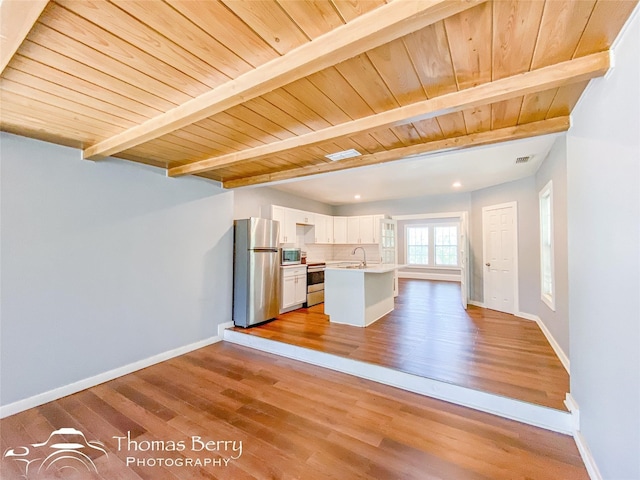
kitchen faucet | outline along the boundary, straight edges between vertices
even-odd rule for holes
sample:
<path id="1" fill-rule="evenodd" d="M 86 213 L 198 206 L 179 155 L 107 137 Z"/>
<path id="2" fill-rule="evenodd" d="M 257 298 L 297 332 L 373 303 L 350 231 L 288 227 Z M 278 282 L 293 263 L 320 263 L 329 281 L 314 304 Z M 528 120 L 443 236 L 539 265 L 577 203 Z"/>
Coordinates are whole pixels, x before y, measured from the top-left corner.
<path id="1" fill-rule="evenodd" d="M 360 247 L 355 247 L 351 253 L 352 255 L 356 255 L 355 254 L 358 249 L 361 249 L 363 253 L 364 260 L 362 264 L 364 268 L 365 267 L 367 266 L 366 256 L 366 252 L 364 248 L 359 246 Z"/>

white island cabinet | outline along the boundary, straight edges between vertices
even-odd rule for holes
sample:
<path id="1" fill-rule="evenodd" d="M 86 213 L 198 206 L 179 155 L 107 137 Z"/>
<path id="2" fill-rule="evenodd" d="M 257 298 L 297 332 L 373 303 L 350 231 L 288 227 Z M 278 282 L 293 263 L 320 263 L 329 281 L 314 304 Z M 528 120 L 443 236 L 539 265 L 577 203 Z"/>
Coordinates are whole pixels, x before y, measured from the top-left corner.
<path id="1" fill-rule="evenodd" d="M 404 266 L 383 264 L 359 268 L 341 267 L 328 265 L 325 271 L 325 295 L 324 312 L 328 315 L 331 322 L 362 327 L 368 326 L 394 309 L 394 277 L 395 271 Z"/>

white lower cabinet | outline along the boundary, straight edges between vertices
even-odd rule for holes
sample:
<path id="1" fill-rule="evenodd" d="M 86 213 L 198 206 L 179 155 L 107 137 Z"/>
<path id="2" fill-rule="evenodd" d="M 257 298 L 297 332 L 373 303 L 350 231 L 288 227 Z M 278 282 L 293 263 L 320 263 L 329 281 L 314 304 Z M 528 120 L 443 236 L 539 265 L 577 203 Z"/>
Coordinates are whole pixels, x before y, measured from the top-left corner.
<path id="1" fill-rule="evenodd" d="M 294 267 L 281 267 L 281 297 L 280 308 L 281 312 L 289 309 L 296 308 L 306 302 L 307 290 L 307 277 L 306 266 Z"/>

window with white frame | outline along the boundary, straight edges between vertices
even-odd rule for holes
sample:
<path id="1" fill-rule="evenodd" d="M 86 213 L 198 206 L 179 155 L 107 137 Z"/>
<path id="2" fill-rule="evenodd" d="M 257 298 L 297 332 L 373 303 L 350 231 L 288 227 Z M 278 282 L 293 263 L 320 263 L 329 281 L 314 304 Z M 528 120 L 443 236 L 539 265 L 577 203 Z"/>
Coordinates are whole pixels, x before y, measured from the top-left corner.
<path id="1" fill-rule="evenodd" d="M 419 265 L 424 266 L 429 265 L 429 227 L 422 225 L 411 225 L 406 227 L 406 253 L 407 263 L 411 265 Z"/>
<path id="2" fill-rule="evenodd" d="M 551 181 L 539 192 L 540 228 L 540 256 L 541 266 L 540 270 L 541 286 L 541 298 L 551 309 L 555 311 L 555 285 L 553 231 L 553 195 L 552 182 Z"/>
<path id="3" fill-rule="evenodd" d="M 444 266 L 458 265 L 458 228 L 455 226 L 433 226 L 434 242 L 434 251 L 435 265 Z"/>
<path id="4" fill-rule="evenodd" d="M 459 231 L 458 224 L 454 223 L 433 223 L 431 224 L 410 224 L 405 226 L 405 242 L 406 264 L 412 266 L 458 267 L 458 241 Z"/>

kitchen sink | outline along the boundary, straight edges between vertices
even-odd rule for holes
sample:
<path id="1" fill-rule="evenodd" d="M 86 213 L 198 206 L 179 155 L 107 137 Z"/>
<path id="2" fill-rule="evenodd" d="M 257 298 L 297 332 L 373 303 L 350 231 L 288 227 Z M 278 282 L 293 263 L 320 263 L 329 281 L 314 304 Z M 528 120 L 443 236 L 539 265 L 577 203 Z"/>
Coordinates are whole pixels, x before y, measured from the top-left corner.
<path id="1" fill-rule="evenodd" d="M 367 268 L 366 266 L 362 265 L 347 265 L 340 268 L 351 269 L 363 269 Z"/>

